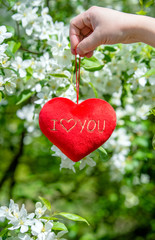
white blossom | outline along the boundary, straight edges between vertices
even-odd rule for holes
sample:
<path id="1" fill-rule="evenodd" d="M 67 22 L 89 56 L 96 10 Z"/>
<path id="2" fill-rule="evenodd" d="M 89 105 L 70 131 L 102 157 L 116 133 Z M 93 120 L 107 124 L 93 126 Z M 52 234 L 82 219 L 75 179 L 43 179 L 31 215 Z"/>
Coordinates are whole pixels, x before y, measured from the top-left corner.
<path id="1" fill-rule="evenodd" d="M 53 238 L 51 237 L 54 236 L 54 233 L 51 232 L 53 225 L 54 224 L 50 221 L 49 221 L 44 224 L 42 221 L 35 219 L 34 223 L 31 227 L 32 234 L 35 236 L 37 236 L 37 239 L 40 240 L 47 240 L 45 239 L 49 238 L 49 240 Z"/>
<path id="2" fill-rule="evenodd" d="M 13 94 L 15 90 L 16 86 L 17 85 L 13 82 L 13 78 L 7 77 L 9 78 L 6 78 L 4 79 L 5 83 L 5 88 L 8 93 L 9 94 Z"/>
<path id="3" fill-rule="evenodd" d="M 37 96 L 39 99 L 35 101 L 35 104 L 39 104 L 42 105 L 46 103 L 47 101 L 51 99 L 51 96 L 52 92 L 49 87 L 46 86 L 45 85 L 39 93 L 37 93 Z"/>
<path id="4" fill-rule="evenodd" d="M 41 206 L 43 205 L 39 202 L 37 202 L 35 206 L 36 207 L 35 212 L 35 213 L 37 217 L 38 218 L 39 218 L 44 214 L 47 209 L 46 206 Z"/>
<path id="5" fill-rule="evenodd" d="M 139 198 L 133 193 L 131 191 L 127 186 L 122 186 L 121 188 L 121 192 L 125 197 L 125 205 L 127 208 L 131 208 L 139 204 Z"/>
<path id="6" fill-rule="evenodd" d="M 4 90 L 4 86 L 3 86 L 5 82 L 2 76 L 0 76 L 0 90 L 3 91 Z"/>
<path id="7" fill-rule="evenodd" d="M 7 30 L 5 26 L 0 26 L 0 44 L 6 39 L 11 37 L 12 35 L 12 33 L 7 32 Z"/>
<path id="8" fill-rule="evenodd" d="M 14 225 L 8 229 L 11 230 L 19 229 L 20 227 L 20 232 L 23 233 L 27 232 L 28 230 L 28 226 L 31 226 L 33 222 L 33 220 L 34 214 L 30 214 L 28 215 L 26 210 L 24 204 L 22 206 L 20 210 L 19 209 L 18 205 L 14 204 L 12 206 L 12 215 L 7 218 L 10 220 L 9 223 L 10 224 Z"/>
<path id="9" fill-rule="evenodd" d="M 149 77 L 148 80 L 149 82 L 152 86 L 155 85 L 155 76 L 153 75 Z"/>
<path id="10" fill-rule="evenodd" d="M 8 44 L 2 43 L 4 44 L 0 45 L 0 60 L 3 61 L 1 59 L 5 57 L 6 57 L 6 56 L 5 52 L 8 46 Z"/>
<path id="11" fill-rule="evenodd" d="M 143 174 L 145 173 L 141 174 L 140 179 L 141 183 L 146 184 L 150 182 L 150 176 L 147 174 Z"/>
<path id="12" fill-rule="evenodd" d="M 25 206 L 23 203 L 21 209 L 19 209 L 19 205 L 17 204 L 11 199 L 10 202 L 9 207 L 3 206 L 0 207 L 0 219 L 4 221 L 5 219 L 8 220 L 8 228 L 9 234 L 6 239 L 11 240 L 34 240 L 32 239 L 41 240 L 67 240 L 61 237 L 69 231 L 57 231 L 57 234 L 52 230 L 53 226 L 53 221 L 42 218 L 46 210 L 46 207 L 44 206 L 39 202 L 36 203 L 36 208 L 34 213 L 27 214 L 27 209 L 26 211 Z M 9 226 L 11 223 L 11 227 Z M 59 221 L 56 222 L 59 223 Z"/>
<path id="13" fill-rule="evenodd" d="M 10 64 L 9 57 L 7 55 L 3 55 L 3 57 L 1 54 L 0 61 L 1 66 L 5 68 L 9 66 Z"/>
<path id="14" fill-rule="evenodd" d="M 25 106 L 21 109 L 17 110 L 17 114 L 16 112 L 17 116 L 21 119 L 24 119 L 28 122 L 32 122 L 33 121 L 34 109 L 34 105 L 29 105 Z"/>
<path id="15" fill-rule="evenodd" d="M 53 156 L 57 156 L 61 158 L 60 170 L 63 168 L 68 168 L 74 171 L 72 172 L 75 172 L 74 164 L 76 163 L 71 160 L 65 155 L 61 152 L 61 150 L 54 145 L 51 147 L 51 150 L 55 152 L 55 153 L 51 155 Z"/>
<path id="16" fill-rule="evenodd" d="M 63 67 L 68 66 L 66 67 L 71 67 L 71 60 L 72 56 L 70 50 L 71 49 L 65 49 L 63 50 L 58 54 L 54 52 L 53 53 L 54 58 L 59 66 Z"/>
<path id="17" fill-rule="evenodd" d="M 44 79 L 46 75 L 46 71 L 45 67 L 46 65 L 45 64 L 47 63 L 44 62 L 36 61 L 34 70 L 33 75 L 33 77 L 39 80 L 43 80 Z"/>
<path id="18" fill-rule="evenodd" d="M 26 233 L 19 233 L 18 236 L 19 239 L 22 240 L 33 240 L 33 238 L 29 237 L 31 236 Z"/>
<path id="19" fill-rule="evenodd" d="M 12 216 L 11 213 L 10 209 L 9 208 L 5 206 L 1 206 L 0 209 L 0 218 L 2 219 L 2 223 L 5 219 L 6 218 L 7 218 L 11 216 Z"/>
<path id="20" fill-rule="evenodd" d="M 64 35 L 62 31 L 61 31 L 57 33 L 58 35 L 58 39 L 51 39 L 49 42 L 49 43 L 52 47 L 51 51 L 53 55 L 57 55 L 61 54 L 62 50 L 63 52 L 64 50 L 67 46 L 69 42 L 68 41 L 66 37 Z"/>
<path id="21" fill-rule="evenodd" d="M 104 147 L 109 149 L 113 150 L 113 154 L 110 160 L 113 164 L 113 166 L 114 166 L 122 172 L 124 172 L 125 166 L 125 164 L 126 158 L 130 150 L 131 143 L 130 138 L 130 134 L 129 136 L 124 128 L 118 128 L 120 129 L 115 129 L 115 130 L 112 135 L 104 145 Z"/>
<path id="22" fill-rule="evenodd" d="M 81 171 L 86 165 L 90 165 L 88 166 L 92 167 L 96 166 L 96 162 L 92 159 L 94 158 L 90 158 L 92 157 L 88 155 L 89 156 L 84 157 L 80 162 L 81 162 L 79 168 Z"/>
<path id="23" fill-rule="evenodd" d="M 68 89 L 59 96 L 62 97 L 68 98 L 74 102 L 76 102 L 76 93 L 74 88 L 73 85 L 70 85 Z"/>
<path id="24" fill-rule="evenodd" d="M 23 59 L 19 56 L 17 56 L 13 62 L 11 64 L 14 69 L 19 72 L 20 77 L 22 77 L 22 78 L 26 76 L 26 67 L 27 69 L 30 65 L 30 61 L 28 60 L 24 60 L 23 62 Z"/>
<path id="25" fill-rule="evenodd" d="M 42 18 L 44 22 L 52 22 L 52 17 L 48 14 L 49 10 L 48 7 L 46 7 L 42 9 L 41 14 Z"/>
<path id="26" fill-rule="evenodd" d="M 58 232 L 57 236 L 56 234 L 54 239 L 57 240 L 65 240 L 67 239 L 61 237 L 69 231 L 60 231 L 61 232 Z"/>
<path id="27" fill-rule="evenodd" d="M 32 2 L 31 0 L 31 5 L 34 6 L 38 6 L 38 7 L 42 5 L 43 4 L 43 0 L 33 0 Z"/>
<path id="28" fill-rule="evenodd" d="M 11 17 L 16 21 L 20 21 L 22 22 L 22 26 L 25 27 L 30 23 L 36 22 L 35 21 L 37 17 L 37 14 L 36 13 L 38 9 L 36 6 L 36 8 L 32 8 L 30 7 L 26 8 L 24 4 L 18 9 L 18 13 L 15 14 Z"/>

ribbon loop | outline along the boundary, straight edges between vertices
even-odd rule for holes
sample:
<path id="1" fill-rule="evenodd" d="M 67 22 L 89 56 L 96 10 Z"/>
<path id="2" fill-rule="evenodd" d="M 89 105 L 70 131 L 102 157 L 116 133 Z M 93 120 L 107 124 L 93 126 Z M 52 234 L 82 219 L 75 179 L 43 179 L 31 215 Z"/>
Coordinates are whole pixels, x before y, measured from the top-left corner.
<path id="1" fill-rule="evenodd" d="M 77 58 L 76 47 L 75 49 L 75 62 L 76 76 L 76 91 L 77 99 L 77 103 L 78 105 L 79 95 L 79 90 L 80 76 L 80 65 L 81 59 L 79 55 L 79 67 L 77 72 Z"/>

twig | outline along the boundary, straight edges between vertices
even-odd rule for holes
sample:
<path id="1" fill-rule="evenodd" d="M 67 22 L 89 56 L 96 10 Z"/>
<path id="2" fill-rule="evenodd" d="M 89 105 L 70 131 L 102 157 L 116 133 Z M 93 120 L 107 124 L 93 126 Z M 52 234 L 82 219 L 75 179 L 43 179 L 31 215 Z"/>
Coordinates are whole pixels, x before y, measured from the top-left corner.
<path id="1" fill-rule="evenodd" d="M 42 54 L 42 53 L 32 51 L 24 48 L 25 47 L 20 47 L 20 50 L 30 53 L 37 55 Z"/>
<path id="2" fill-rule="evenodd" d="M 2 5 L 3 5 L 8 8 L 10 7 L 3 1 L 1 1 Z"/>
<path id="3" fill-rule="evenodd" d="M 49 0 L 46 0 L 46 4 L 48 8 L 50 7 L 49 4 Z"/>
<path id="4" fill-rule="evenodd" d="M 20 39 L 20 35 L 19 24 L 20 23 L 16 22 L 17 29 L 17 33 L 18 39 Z"/>

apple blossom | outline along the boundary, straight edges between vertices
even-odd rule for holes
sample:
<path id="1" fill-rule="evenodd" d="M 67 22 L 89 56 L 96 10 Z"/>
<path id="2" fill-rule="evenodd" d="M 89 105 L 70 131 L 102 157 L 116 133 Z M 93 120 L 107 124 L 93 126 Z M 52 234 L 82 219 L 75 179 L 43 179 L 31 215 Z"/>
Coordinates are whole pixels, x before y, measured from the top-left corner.
<path id="1" fill-rule="evenodd" d="M 8 94 L 13 94 L 15 90 L 16 86 L 16 85 L 12 80 L 14 79 L 9 77 L 4 79 L 5 83 L 5 88 Z"/>
<path id="2" fill-rule="evenodd" d="M 11 37 L 12 35 L 12 33 L 7 32 L 7 30 L 5 26 L 0 26 L 0 44 L 6 39 Z"/>
<path id="3" fill-rule="evenodd" d="M 38 218 L 39 218 L 44 214 L 47 209 L 46 206 L 41 206 L 43 205 L 39 202 L 37 202 L 35 206 L 36 207 L 35 212 L 35 213 L 37 217 Z"/>
<path id="4" fill-rule="evenodd" d="M 18 10 L 18 13 L 14 14 L 12 17 L 13 19 L 17 21 L 21 21 L 22 22 L 22 26 L 25 27 L 30 23 L 36 22 L 35 21 L 37 17 L 37 14 L 36 13 L 38 9 L 37 7 L 35 8 L 28 7 L 28 9 L 23 3 Z"/>
<path id="5" fill-rule="evenodd" d="M 15 70 L 19 72 L 20 77 L 22 77 L 22 78 L 26 76 L 26 67 L 27 69 L 30 65 L 30 61 L 28 60 L 24 60 L 24 62 L 20 56 L 17 56 L 14 61 L 12 61 L 11 65 Z"/>
<path id="6" fill-rule="evenodd" d="M 58 218 L 54 218 L 46 214 L 45 216 L 45 213 L 48 207 L 48 211 L 50 203 L 49 201 L 45 199 L 40 197 L 42 200 L 43 204 L 42 205 L 40 201 L 35 204 L 35 210 L 33 214 L 33 212 L 28 214 L 24 204 L 23 203 L 21 208 L 19 208 L 19 205 L 15 203 L 11 198 L 10 201 L 9 207 L 5 206 L 1 206 L 0 209 L 0 219 L 1 223 L 2 221 L 8 226 L 5 226 L 5 231 L 4 231 L 0 232 L 0 233 L 3 238 L 0 237 L 0 240 L 4 238 L 3 232 L 5 233 L 5 239 L 8 240 L 59 240 L 65 240 L 65 239 L 61 237 L 68 232 L 68 231 L 65 225 L 61 222 L 59 222 Z M 76 221 L 78 217 L 78 221 L 87 221 L 84 219 L 77 215 L 76 216 L 68 213 L 66 213 L 72 216 L 72 221 Z M 54 221 L 50 219 L 52 218 L 55 220 Z M 50 213 L 52 214 L 51 210 Z"/>
<path id="7" fill-rule="evenodd" d="M 53 237 L 54 233 L 52 233 L 51 234 L 51 230 L 53 226 L 52 222 L 49 221 L 44 223 L 42 221 L 35 219 L 34 223 L 31 227 L 32 235 L 37 236 L 38 240 L 45 240 L 48 235 L 50 234 L 50 235 L 52 234 Z"/>

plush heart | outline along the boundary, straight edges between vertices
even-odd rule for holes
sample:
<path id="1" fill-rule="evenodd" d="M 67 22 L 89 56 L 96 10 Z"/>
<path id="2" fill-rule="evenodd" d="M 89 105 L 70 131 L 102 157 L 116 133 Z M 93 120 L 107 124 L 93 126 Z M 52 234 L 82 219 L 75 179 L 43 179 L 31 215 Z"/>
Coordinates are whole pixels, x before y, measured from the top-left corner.
<path id="1" fill-rule="evenodd" d="M 114 110 L 110 104 L 103 100 L 99 99 L 88 99 L 79 104 L 77 104 L 66 98 L 56 97 L 46 103 L 41 110 L 39 116 L 39 122 L 40 128 L 44 135 L 55 145 L 69 158 L 73 161 L 76 162 L 80 160 L 103 144 L 111 135 L 116 125 L 116 115 Z"/>

